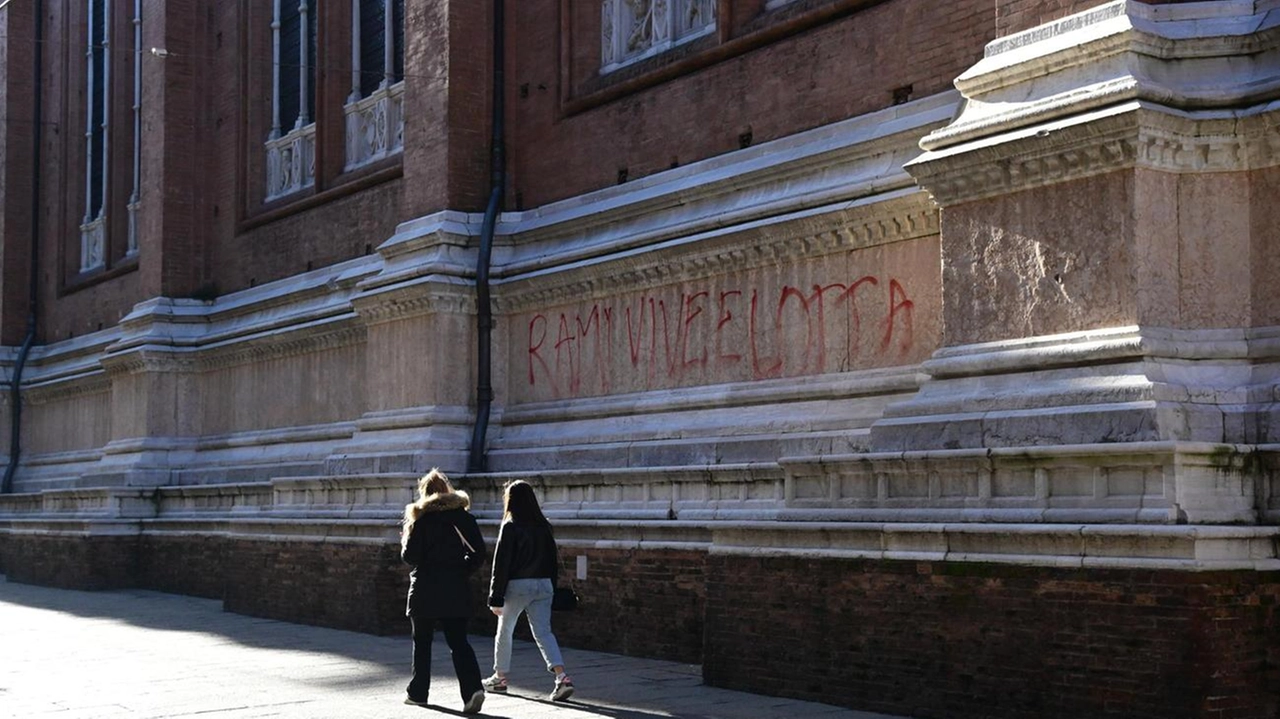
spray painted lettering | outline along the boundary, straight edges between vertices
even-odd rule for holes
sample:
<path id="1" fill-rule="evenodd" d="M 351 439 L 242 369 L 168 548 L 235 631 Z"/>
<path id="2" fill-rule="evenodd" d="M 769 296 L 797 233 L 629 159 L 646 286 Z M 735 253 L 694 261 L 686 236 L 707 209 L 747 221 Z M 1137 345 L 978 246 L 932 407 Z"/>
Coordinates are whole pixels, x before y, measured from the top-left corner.
<path id="1" fill-rule="evenodd" d="M 873 357 L 892 359 L 907 356 L 913 345 L 913 302 L 899 279 L 866 275 L 848 283 L 815 284 L 806 288 L 787 285 L 774 294 L 758 288 L 729 289 L 692 287 L 607 301 L 556 313 L 534 314 L 527 319 L 527 383 L 540 395 L 561 398 L 712 382 L 769 379 L 852 369 Z"/>

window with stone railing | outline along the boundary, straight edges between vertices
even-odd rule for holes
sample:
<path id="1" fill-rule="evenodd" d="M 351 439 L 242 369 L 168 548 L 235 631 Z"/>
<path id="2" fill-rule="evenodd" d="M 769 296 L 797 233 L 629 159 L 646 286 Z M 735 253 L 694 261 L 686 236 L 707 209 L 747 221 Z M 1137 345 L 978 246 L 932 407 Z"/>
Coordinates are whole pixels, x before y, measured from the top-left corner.
<path id="1" fill-rule="evenodd" d="M 352 0 L 352 88 L 344 109 L 345 118 L 346 158 L 344 170 L 352 170 L 400 152 L 403 146 L 404 115 L 403 102 L 404 0 Z"/>
<path id="2" fill-rule="evenodd" d="M 271 201 L 315 185 L 315 133 L 314 114 L 315 76 L 312 70 L 316 62 L 316 37 L 315 0 L 274 0 L 272 27 L 273 40 L 272 129 L 265 144 L 267 177 L 266 200 Z"/>
<path id="3" fill-rule="evenodd" d="M 716 24 L 714 0 L 602 0 L 602 75 L 715 31 Z"/>

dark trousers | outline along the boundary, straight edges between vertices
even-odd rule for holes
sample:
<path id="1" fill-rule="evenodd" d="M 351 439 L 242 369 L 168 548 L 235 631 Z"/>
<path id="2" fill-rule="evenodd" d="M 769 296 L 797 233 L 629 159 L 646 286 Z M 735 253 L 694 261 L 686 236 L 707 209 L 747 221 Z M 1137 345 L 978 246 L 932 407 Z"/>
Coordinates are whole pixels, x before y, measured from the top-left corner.
<path id="1" fill-rule="evenodd" d="M 413 647 L 412 677 L 407 689 L 408 696 L 417 701 L 426 701 L 429 693 L 431 677 L 432 647 L 435 625 L 439 623 L 450 649 L 455 673 L 459 683 L 461 698 L 464 703 L 477 691 L 482 689 L 481 674 L 476 656 L 467 639 L 467 618 L 446 618 L 436 619 L 417 617 L 410 617 L 412 629 Z"/>

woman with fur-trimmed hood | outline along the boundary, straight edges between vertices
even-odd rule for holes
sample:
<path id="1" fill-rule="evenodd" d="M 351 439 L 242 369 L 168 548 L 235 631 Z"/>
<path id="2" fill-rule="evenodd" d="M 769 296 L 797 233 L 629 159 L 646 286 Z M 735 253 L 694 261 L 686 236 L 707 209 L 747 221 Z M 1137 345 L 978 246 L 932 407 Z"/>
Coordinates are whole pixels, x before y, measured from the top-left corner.
<path id="1" fill-rule="evenodd" d="M 419 480 L 417 501 L 406 506 L 402 534 L 401 560 L 412 566 L 407 602 L 407 614 L 411 621 L 413 641 L 413 676 L 407 688 L 406 704 L 427 705 L 431 674 L 431 648 L 436 622 L 440 625 L 450 649 L 463 703 L 463 714 L 479 713 L 485 696 L 477 659 L 467 639 L 467 624 L 471 614 L 471 593 L 468 578 L 485 560 L 485 543 L 474 516 L 469 513 L 470 500 L 465 492 L 455 491 L 445 474 L 436 468 Z"/>

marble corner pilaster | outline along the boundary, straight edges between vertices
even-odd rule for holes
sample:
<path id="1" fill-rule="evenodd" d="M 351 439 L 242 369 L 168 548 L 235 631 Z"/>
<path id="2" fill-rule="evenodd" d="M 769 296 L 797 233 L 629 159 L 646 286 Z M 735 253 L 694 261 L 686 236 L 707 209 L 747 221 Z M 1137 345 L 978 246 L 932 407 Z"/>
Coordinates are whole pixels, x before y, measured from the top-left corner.
<path id="1" fill-rule="evenodd" d="M 362 279 L 356 287 L 363 294 L 375 293 L 378 288 L 410 283 L 421 278 L 455 278 L 474 277 L 477 260 L 476 255 L 481 217 L 455 211 L 444 211 L 402 223 L 393 235 L 376 249 L 382 262 L 379 271 Z"/>
<path id="2" fill-rule="evenodd" d="M 1280 159 L 1280 137 L 1274 131 L 1280 104 L 1280 17 L 1260 3 L 1194 3 L 1169 13 L 1141 3 L 1119 0 L 988 44 L 984 58 L 959 77 L 955 84 L 965 99 L 956 119 L 921 139 L 922 154 L 905 168 L 944 206 L 1139 166 L 1170 173 L 1234 172 L 1274 166 Z"/>

